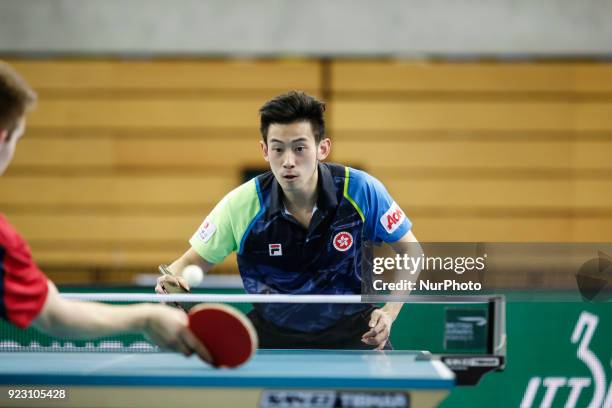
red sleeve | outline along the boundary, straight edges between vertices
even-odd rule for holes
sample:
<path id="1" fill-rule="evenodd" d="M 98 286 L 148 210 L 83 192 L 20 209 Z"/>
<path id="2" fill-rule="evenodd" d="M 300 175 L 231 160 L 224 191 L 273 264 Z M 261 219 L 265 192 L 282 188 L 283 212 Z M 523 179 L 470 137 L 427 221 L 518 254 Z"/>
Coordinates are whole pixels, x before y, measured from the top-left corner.
<path id="1" fill-rule="evenodd" d="M 48 291 L 47 278 L 34 262 L 32 258 L 30 249 L 25 241 L 0 213 L 0 316 L 19 327 L 26 328 L 40 313 L 45 303 Z"/>

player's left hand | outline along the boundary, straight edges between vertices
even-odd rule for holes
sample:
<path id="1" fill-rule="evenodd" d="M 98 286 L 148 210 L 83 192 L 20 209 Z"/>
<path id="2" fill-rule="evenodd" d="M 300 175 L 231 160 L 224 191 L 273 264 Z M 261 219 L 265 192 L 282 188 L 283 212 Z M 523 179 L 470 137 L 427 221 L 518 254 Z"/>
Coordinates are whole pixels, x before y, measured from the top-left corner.
<path id="1" fill-rule="evenodd" d="M 375 309 L 371 314 L 369 324 L 370 330 L 363 335 L 361 341 L 366 344 L 374 346 L 376 350 L 382 350 L 385 346 L 388 340 L 391 331 L 391 327 L 394 320 L 391 316 L 390 313 L 382 309 Z"/>

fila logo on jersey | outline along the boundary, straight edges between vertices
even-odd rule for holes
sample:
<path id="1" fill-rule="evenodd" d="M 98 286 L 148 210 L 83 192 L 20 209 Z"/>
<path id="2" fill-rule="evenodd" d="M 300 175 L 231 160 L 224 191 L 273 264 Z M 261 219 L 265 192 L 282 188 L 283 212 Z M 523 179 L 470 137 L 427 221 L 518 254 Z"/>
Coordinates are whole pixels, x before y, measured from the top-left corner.
<path id="1" fill-rule="evenodd" d="M 387 212 L 379 219 L 386 232 L 390 234 L 397 230 L 402 223 L 405 219 L 405 215 L 396 202 L 393 202 L 391 206 Z"/>
<path id="2" fill-rule="evenodd" d="M 275 244 L 269 244 L 269 256 L 282 256 L 282 248 L 281 244 L 277 244 L 279 243 Z"/>
<path id="3" fill-rule="evenodd" d="M 199 233 L 199 237 L 203 240 L 204 243 L 208 242 L 212 237 L 216 231 L 216 226 L 207 218 L 206 218 L 200 228 L 198 232 Z"/>
<path id="4" fill-rule="evenodd" d="M 334 248 L 341 252 L 344 252 L 351 248 L 353 243 L 353 239 L 352 235 L 348 232 L 343 231 L 335 235 L 333 239 L 333 244 Z"/>

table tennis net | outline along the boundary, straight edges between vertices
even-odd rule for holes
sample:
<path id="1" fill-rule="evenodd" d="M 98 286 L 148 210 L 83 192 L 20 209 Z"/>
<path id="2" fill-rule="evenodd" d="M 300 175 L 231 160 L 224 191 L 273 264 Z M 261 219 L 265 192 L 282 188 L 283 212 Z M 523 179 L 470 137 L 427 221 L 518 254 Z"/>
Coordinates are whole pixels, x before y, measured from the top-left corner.
<path id="1" fill-rule="evenodd" d="M 426 336 L 405 339 L 409 349 L 426 349 L 436 352 L 505 354 L 505 300 L 503 296 L 479 296 L 450 299 L 443 297 L 412 296 L 410 299 L 415 303 L 433 304 L 427 306 L 429 312 L 425 314 L 425 309 L 421 308 L 411 315 L 412 319 L 422 318 L 440 322 L 439 328 Z M 21 329 L 0 318 L 0 352 L 97 352 L 158 353 L 164 351 L 146 338 L 143 334 L 131 333 L 85 340 L 55 337 L 44 333 L 34 328 Z M 62 296 L 70 296 L 74 299 L 96 301 L 108 304 L 129 304 L 161 301 L 160 296 L 126 293 L 100 293 L 66 294 Z M 237 296 L 220 295 L 215 301 L 230 304 L 246 314 L 253 306 L 253 298 L 239 300 Z M 180 305 L 184 308 L 200 303 L 202 299 L 195 297 L 187 302 L 182 297 Z M 467 328 L 471 337 L 468 343 L 465 337 Z M 215 295 L 206 295 L 208 301 Z M 416 319 L 410 326 L 418 325 Z M 413 311 L 420 306 L 413 304 Z M 166 295 L 164 301 L 172 296 Z M 480 319 L 487 324 L 481 325 Z"/>

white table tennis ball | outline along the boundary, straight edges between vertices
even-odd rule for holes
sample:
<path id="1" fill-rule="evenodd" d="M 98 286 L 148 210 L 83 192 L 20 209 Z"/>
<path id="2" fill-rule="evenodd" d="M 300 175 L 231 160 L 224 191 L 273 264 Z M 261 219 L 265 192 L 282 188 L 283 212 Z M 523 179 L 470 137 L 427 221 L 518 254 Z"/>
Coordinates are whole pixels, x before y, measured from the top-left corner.
<path id="1" fill-rule="evenodd" d="M 185 267 L 182 272 L 182 276 L 190 287 L 194 287 L 199 285 L 202 281 L 204 277 L 204 273 L 202 269 L 197 265 L 192 264 Z"/>

